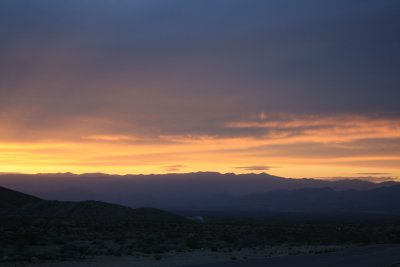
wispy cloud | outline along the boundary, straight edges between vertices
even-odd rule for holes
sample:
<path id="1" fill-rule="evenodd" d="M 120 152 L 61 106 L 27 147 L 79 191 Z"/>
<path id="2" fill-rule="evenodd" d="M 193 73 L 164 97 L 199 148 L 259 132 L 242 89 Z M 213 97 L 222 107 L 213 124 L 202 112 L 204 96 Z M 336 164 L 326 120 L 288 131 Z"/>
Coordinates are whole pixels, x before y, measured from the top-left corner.
<path id="1" fill-rule="evenodd" d="M 348 177 L 318 177 L 315 179 L 330 180 L 334 181 L 347 180 L 360 180 L 373 182 L 378 183 L 385 182 L 398 181 L 398 177 L 388 176 L 350 176 Z"/>
<path id="2" fill-rule="evenodd" d="M 315 142 L 341 142 L 361 139 L 384 138 L 400 138 L 400 119 L 394 118 L 390 118 L 372 117 L 356 115 L 337 115 L 331 116 L 315 115 L 306 115 L 278 114 L 277 116 L 259 121 L 249 120 L 251 121 L 240 121 L 227 123 L 225 127 L 235 129 L 253 129 L 257 130 L 257 136 L 261 132 L 257 129 L 263 129 L 265 137 L 279 139 L 296 139 L 304 142 L 308 141 Z"/>
<path id="3" fill-rule="evenodd" d="M 165 169 L 165 171 L 170 172 L 177 172 L 181 170 L 181 169 L 185 167 L 184 165 L 169 165 L 171 166 L 167 166 L 163 169 Z"/>
<path id="4" fill-rule="evenodd" d="M 358 173 L 356 174 L 363 175 L 369 175 L 373 176 L 378 175 L 391 175 L 391 173 L 374 172 L 368 172 L 364 173 Z"/>
<path id="5" fill-rule="evenodd" d="M 235 167 L 235 169 L 240 169 L 248 171 L 266 171 L 272 169 L 270 168 L 275 168 L 277 167 L 273 167 L 264 165 L 254 165 L 252 166 L 243 166 Z"/>
<path id="6" fill-rule="evenodd" d="M 91 135 L 84 138 L 86 139 L 95 141 L 99 141 L 116 142 L 135 141 L 139 140 L 138 139 L 137 137 L 126 135 Z"/>

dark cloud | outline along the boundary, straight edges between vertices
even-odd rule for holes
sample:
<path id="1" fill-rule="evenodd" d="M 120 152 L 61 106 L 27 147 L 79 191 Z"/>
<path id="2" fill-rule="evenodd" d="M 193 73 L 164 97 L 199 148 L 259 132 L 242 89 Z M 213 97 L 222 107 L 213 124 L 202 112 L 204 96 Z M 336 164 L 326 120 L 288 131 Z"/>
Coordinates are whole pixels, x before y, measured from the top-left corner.
<path id="1" fill-rule="evenodd" d="M 385 173 L 375 172 L 371 172 L 369 173 L 358 173 L 356 174 L 363 175 L 369 175 L 373 176 L 378 175 L 391 175 L 391 173 Z"/>
<path id="2" fill-rule="evenodd" d="M 384 176 L 367 176 L 363 175 L 365 176 L 349 177 L 325 177 L 319 178 L 317 179 L 328 180 L 336 181 L 347 180 L 362 180 L 376 183 L 387 182 L 396 182 L 398 181 L 398 177 Z"/>
<path id="3" fill-rule="evenodd" d="M 221 135 L 225 136 L 262 135 L 263 129 L 227 129 L 224 125 L 264 111 L 270 113 L 324 114 L 349 113 L 398 117 L 400 49 L 400 4 L 396 1 L 301 1 L 212 0 L 196 1 L 173 0 L 168 2 L 159 0 L 141 1 L 106 1 L 74 0 L 70 1 L 36 0 L 28 1 L 2 0 L 0 4 L 0 33 L 2 41 L 0 47 L 0 116 L 9 126 L 8 132 L 1 134 L 17 138 L 45 138 L 77 135 L 72 131 L 66 133 L 65 128 L 78 128 L 82 135 L 101 134 L 171 135 Z"/>
<path id="4" fill-rule="evenodd" d="M 183 167 L 186 167 L 183 165 L 170 165 L 172 166 L 167 166 L 165 167 L 165 171 L 170 172 L 176 172 L 180 171 Z"/>
<path id="5" fill-rule="evenodd" d="M 266 171 L 271 169 L 272 168 L 277 168 L 275 167 L 268 166 L 262 165 L 256 165 L 254 166 L 245 166 L 235 167 L 235 169 L 240 169 L 248 171 Z"/>

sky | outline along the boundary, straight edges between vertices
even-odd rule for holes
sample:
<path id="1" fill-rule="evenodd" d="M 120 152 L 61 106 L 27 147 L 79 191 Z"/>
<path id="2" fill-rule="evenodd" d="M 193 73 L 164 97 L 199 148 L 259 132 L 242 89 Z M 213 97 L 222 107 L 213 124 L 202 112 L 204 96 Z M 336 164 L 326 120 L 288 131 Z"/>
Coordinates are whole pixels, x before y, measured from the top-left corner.
<path id="1" fill-rule="evenodd" d="M 340 0 L 201 0 L 0 0 L 0 172 L 44 173 L 63 172 L 101 172 L 119 174 L 178 173 L 202 171 L 232 172 L 236 173 L 263 172 L 286 177 L 400 177 L 400 1 Z"/>

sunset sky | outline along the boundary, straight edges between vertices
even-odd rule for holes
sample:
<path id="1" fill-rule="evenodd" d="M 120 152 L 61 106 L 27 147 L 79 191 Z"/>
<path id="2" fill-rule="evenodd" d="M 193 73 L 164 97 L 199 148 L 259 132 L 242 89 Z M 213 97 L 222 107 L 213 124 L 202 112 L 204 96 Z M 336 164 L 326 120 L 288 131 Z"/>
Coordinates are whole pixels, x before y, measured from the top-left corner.
<path id="1" fill-rule="evenodd" d="M 69 172 L 77 173 L 94 172 L 125 174 L 209 171 L 242 173 L 263 172 L 286 177 L 371 177 L 400 178 L 400 1 L 390 0 L 326 0 L 80 0 L 0 0 L 0 172 L 40 173 Z"/>

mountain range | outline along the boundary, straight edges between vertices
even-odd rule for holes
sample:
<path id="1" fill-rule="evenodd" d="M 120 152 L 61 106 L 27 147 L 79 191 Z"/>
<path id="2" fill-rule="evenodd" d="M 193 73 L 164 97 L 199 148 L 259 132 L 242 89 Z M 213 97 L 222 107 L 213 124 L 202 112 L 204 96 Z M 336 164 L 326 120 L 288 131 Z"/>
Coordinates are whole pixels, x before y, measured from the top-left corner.
<path id="1" fill-rule="evenodd" d="M 97 173 L 79 175 L 70 173 L 29 175 L 25 174 L 0 174 L 0 185 L 15 190 L 37 196 L 43 199 L 66 201 L 77 201 L 94 200 L 118 204 L 135 208 L 144 207 L 153 207 L 172 210 L 185 209 L 212 208 L 233 205 L 233 203 L 242 202 L 244 203 L 236 206 L 243 206 L 251 200 L 255 201 L 263 197 L 272 202 L 271 198 L 277 199 L 282 198 L 301 198 L 302 202 L 292 203 L 298 205 L 309 198 L 302 197 L 307 195 L 311 198 L 317 198 L 321 193 L 324 197 L 323 202 L 334 203 L 329 198 L 337 197 L 343 199 L 349 199 L 348 195 L 361 196 L 365 191 L 397 185 L 397 181 L 377 183 L 355 179 L 335 180 L 311 179 L 295 179 L 278 177 L 264 173 L 260 174 L 235 174 L 231 173 L 223 174 L 211 172 L 198 172 L 199 173 L 151 175 L 112 175 Z M 267 207 L 274 209 L 278 207 L 289 209 L 282 201 L 278 201 L 273 205 L 262 205 L 263 210 Z M 260 204 L 256 203 L 252 206 L 261 208 Z"/>
<path id="2" fill-rule="evenodd" d="M 195 210 L 199 209 L 227 211 L 247 211 L 268 212 L 315 213 L 333 214 L 337 213 L 360 214 L 364 213 L 371 214 L 400 214 L 400 185 L 386 185 L 367 190 L 354 189 L 339 191 L 328 187 L 320 188 L 306 188 L 290 190 L 276 190 L 262 193 L 250 194 L 238 196 L 224 195 L 211 199 L 204 199 L 191 207 Z M 0 187 L 0 216 L 4 217 L 61 219 L 81 223 L 99 223 L 103 224 L 121 222 L 169 221 L 174 222 L 185 220 L 177 215 L 154 208 L 138 208 L 134 209 L 116 204 L 112 204 L 94 200 L 80 201 L 43 200 L 43 199 L 2 187 Z"/>
<path id="3" fill-rule="evenodd" d="M 226 201 L 223 205 L 226 209 L 245 210 L 270 211 L 287 212 L 301 212 L 324 213 L 351 213 L 400 214 L 400 184 L 394 186 L 382 187 L 369 190 L 356 190 L 336 191 L 330 188 L 309 188 L 294 190 L 282 190 L 270 192 L 262 194 L 256 194 L 232 198 Z"/>

